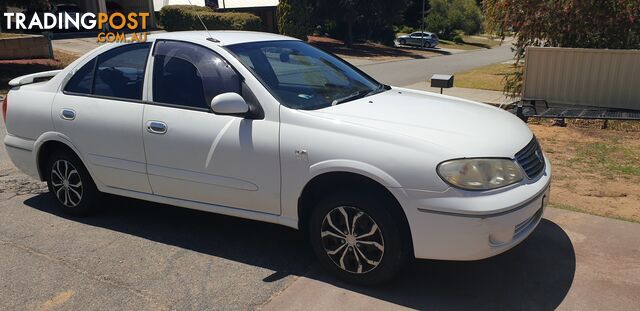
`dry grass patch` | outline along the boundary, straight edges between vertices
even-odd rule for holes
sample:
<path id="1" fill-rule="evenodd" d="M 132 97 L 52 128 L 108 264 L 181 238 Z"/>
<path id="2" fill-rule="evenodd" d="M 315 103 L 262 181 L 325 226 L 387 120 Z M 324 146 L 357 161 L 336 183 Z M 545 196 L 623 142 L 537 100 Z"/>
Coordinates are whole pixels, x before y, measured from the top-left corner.
<path id="1" fill-rule="evenodd" d="M 35 59 L 13 60 L 4 60 L 0 61 L 0 94 L 6 94 L 9 88 L 7 83 L 12 79 L 24 75 L 44 71 L 60 69 L 64 68 L 79 57 L 78 55 L 68 53 L 63 51 L 55 50 L 54 53 L 55 59 Z"/>
<path id="2" fill-rule="evenodd" d="M 21 37 L 26 36 L 22 34 L 8 33 L 0 33 L 0 39 L 4 39 L 11 38 Z"/>
<path id="3" fill-rule="evenodd" d="M 545 121 L 540 124 L 529 124 L 538 138 L 546 154 L 551 159 L 553 174 L 551 204 L 556 207 L 608 217 L 640 222 L 640 122 L 622 122 L 632 131 L 602 130 L 595 122 L 587 123 L 572 120 L 567 127 L 553 127 Z"/>
<path id="4" fill-rule="evenodd" d="M 499 63 L 477 68 L 472 70 L 460 73 L 456 73 L 454 82 L 456 87 L 499 91 L 503 91 L 504 85 L 504 77 L 508 74 L 519 70 L 519 67 L 515 67 L 511 64 L 505 64 Z"/>

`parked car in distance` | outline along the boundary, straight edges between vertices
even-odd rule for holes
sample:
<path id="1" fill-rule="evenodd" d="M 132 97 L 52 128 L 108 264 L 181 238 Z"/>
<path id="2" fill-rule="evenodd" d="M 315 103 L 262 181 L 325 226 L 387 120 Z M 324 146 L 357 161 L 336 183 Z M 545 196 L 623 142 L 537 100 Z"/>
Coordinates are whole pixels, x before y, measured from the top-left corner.
<path id="1" fill-rule="evenodd" d="M 429 32 L 413 32 L 413 33 L 406 35 L 399 36 L 396 40 L 399 45 L 409 45 L 430 48 L 436 47 L 439 43 L 439 40 L 436 34 Z"/>
<path id="2" fill-rule="evenodd" d="M 63 70 L 33 74 L 13 79 L 2 106 L 7 132 L 3 142 L 13 163 L 24 172 L 47 183 L 52 199 L 65 213 L 89 214 L 102 204 L 101 193 L 106 193 L 278 224 L 305 231 L 322 266 L 342 279 L 359 284 L 374 284 L 388 281 L 413 259 L 474 260 L 495 256 L 519 244 L 537 227 L 548 199 L 551 168 L 531 130 L 514 115 L 491 106 L 437 94 L 383 85 L 339 58 L 296 39 L 268 33 L 224 31 L 163 33 L 151 36 L 146 43 L 107 44 L 79 58 Z"/>

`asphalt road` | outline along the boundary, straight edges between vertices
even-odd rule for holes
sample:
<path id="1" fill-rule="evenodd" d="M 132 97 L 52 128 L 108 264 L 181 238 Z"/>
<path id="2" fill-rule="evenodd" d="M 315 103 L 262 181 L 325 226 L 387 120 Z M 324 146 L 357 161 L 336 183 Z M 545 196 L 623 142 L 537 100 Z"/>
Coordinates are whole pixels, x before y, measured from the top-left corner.
<path id="1" fill-rule="evenodd" d="M 59 213 L 46 192 L 46 185 L 19 172 L 10 162 L 3 145 L 0 149 L 0 310 L 50 310 L 54 309 L 79 310 L 111 309 L 115 310 L 252 309 L 259 307 L 290 284 L 296 275 L 304 275 L 314 262 L 311 252 L 305 245 L 298 231 L 279 226 L 123 198 L 107 198 L 104 211 L 98 215 L 85 218 L 70 217 Z M 5 137 L 4 122 L 0 121 L 0 141 Z"/>
<path id="2" fill-rule="evenodd" d="M 475 68 L 513 59 L 513 53 L 511 50 L 511 44 L 508 43 L 493 49 L 485 49 L 423 59 L 408 59 L 404 60 L 360 65 L 358 67 L 365 72 L 379 81 L 386 84 L 397 86 L 405 86 L 421 82 L 426 82 L 434 74 L 451 74 L 466 71 Z"/>

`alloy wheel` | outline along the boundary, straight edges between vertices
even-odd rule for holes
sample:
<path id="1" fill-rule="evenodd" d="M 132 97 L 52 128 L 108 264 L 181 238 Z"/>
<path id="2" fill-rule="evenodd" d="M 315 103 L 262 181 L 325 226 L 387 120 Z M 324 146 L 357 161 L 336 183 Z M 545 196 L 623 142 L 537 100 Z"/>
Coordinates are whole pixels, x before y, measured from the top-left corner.
<path id="1" fill-rule="evenodd" d="M 322 244 L 326 253 L 333 262 L 341 269 L 348 272 L 358 274 L 366 273 L 376 268 L 380 263 L 384 254 L 384 241 L 382 233 L 377 223 L 367 214 L 358 208 L 347 206 L 340 206 L 333 209 L 328 213 L 325 216 L 321 226 L 321 234 Z"/>
<path id="2" fill-rule="evenodd" d="M 77 170 L 70 161 L 60 159 L 54 162 L 51 171 L 51 183 L 55 195 L 59 202 L 68 207 L 75 207 L 79 205 L 82 199 L 83 190 L 81 177 Z"/>

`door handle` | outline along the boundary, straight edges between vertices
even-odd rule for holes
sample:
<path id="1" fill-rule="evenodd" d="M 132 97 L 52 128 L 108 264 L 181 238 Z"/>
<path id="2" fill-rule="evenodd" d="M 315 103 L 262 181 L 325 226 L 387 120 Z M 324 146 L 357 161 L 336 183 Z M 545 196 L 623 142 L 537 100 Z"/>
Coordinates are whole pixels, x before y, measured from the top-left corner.
<path id="1" fill-rule="evenodd" d="M 146 125 L 147 129 L 148 132 L 156 134 L 165 134 L 167 131 L 167 126 L 164 122 L 158 121 L 148 121 Z"/>
<path id="2" fill-rule="evenodd" d="M 71 109 L 63 108 L 60 113 L 60 118 L 66 120 L 74 120 L 76 116 L 76 115 L 75 111 Z"/>

